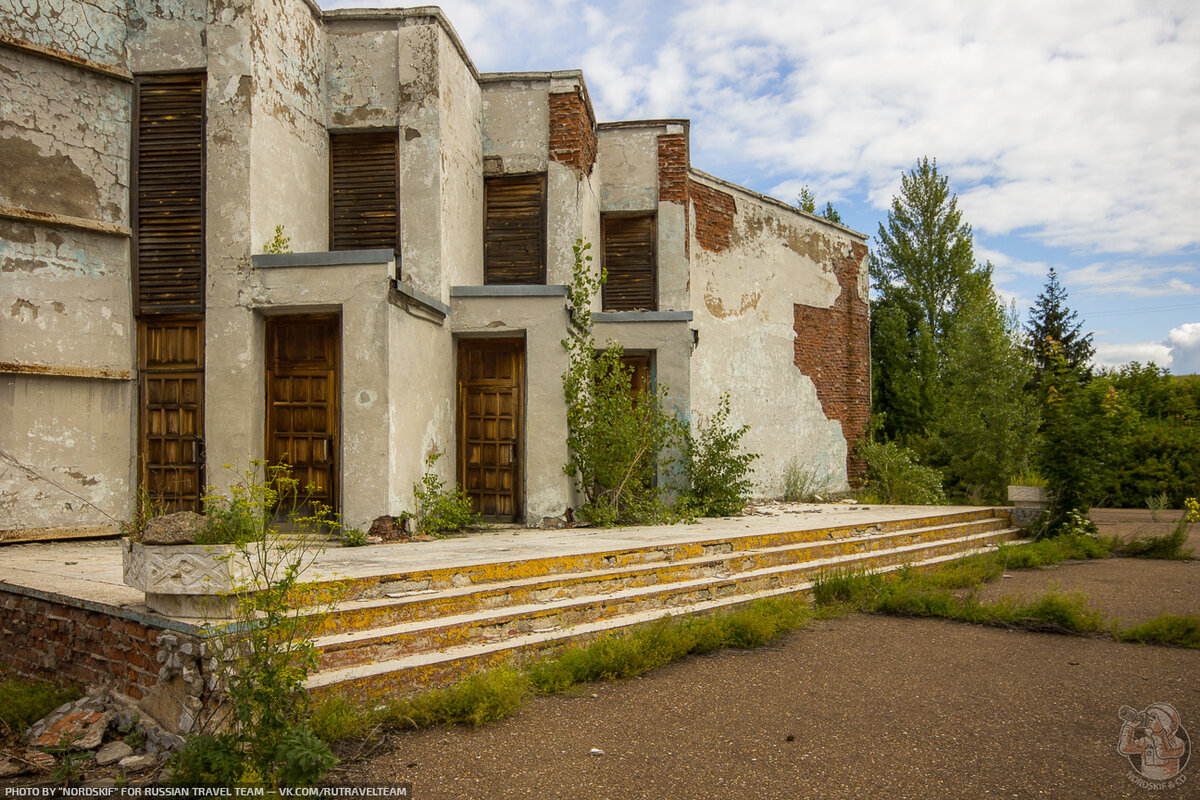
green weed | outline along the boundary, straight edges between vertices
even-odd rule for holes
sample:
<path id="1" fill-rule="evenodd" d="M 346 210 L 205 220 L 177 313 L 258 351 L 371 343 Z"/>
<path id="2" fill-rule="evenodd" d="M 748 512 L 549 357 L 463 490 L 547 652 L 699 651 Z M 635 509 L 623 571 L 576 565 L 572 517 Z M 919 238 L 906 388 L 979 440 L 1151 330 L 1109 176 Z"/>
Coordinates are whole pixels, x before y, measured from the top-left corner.
<path id="1" fill-rule="evenodd" d="M 12 677 L 0 680 L 0 724 L 15 732 L 20 732 L 59 706 L 76 699 L 80 696 L 79 688 L 72 686 L 61 686 L 38 680 Z"/>
<path id="2" fill-rule="evenodd" d="M 1183 616 L 1167 614 L 1162 614 L 1152 619 L 1128 628 L 1114 630 L 1114 637 L 1120 641 L 1139 642 L 1181 646 L 1200 650 L 1200 615 Z"/>

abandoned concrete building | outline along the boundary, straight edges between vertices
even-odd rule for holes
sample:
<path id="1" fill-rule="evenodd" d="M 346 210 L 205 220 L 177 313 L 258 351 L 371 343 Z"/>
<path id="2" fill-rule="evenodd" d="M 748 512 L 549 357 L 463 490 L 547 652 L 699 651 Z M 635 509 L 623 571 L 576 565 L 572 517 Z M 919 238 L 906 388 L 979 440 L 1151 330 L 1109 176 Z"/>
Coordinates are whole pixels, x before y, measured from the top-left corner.
<path id="1" fill-rule="evenodd" d="M 130 516 L 139 485 L 179 507 L 195 506 L 205 486 L 229 480 L 221 465 L 285 456 L 353 526 L 413 508 L 413 488 L 433 452 L 445 480 L 461 482 L 480 511 L 493 518 L 534 523 L 576 504 L 575 489 L 564 472 L 566 421 L 562 387 L 574 242 L 585 239 L 610 277 L 595 307 L 596 340 L 621 342 L 640 380 L 664 384 L 678 409 L 703 419 L 728 391 L 734 421 L 748 423 L 759 494 L 778 495 L 790 462 L 835 487 L 858 477 L 852 444 L 864 433 L 869 403 L 865 236 L 692 168 L 686 119 L 597 123 L 581 72 L 479 73 L 448 21 L 437 8 L 321 11 L 311 0 L 0 0 L 0 539 L 98 534 Z M 290 238 L 290 253 L 263 254 L 279 224 Z"/>

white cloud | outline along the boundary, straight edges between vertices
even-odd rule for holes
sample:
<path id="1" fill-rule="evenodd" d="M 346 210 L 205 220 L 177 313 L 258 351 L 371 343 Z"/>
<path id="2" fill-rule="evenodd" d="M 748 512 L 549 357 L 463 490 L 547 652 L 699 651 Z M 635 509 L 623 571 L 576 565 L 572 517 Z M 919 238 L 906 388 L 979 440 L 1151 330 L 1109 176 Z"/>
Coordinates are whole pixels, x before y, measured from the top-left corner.
<path id="1" fill-rule="evenodd" d="M 1093 361 L 1098 366 L 1116 367 L 1135 361 L 1146 363 L 1152 362 L 1163 367 L 1171 367 L 1174 359 L 1171 348 L 1159 342 L 1143 342 L 1128 344 L 1118 344 L 1098 342 L 1095 345 L 1095 355 Z"/>
<path id="2" fill-rule="evenodd" d="M 1200 323 L 1186 323 L 1173 329 L 1169 332 L 1167 342 L 1170 346 L 1173 359 L 1172 370 L 1175 374 L 1200 374 Z"/>
<path id="3" fill-rule="evenodd" d="M 1172 329 L 1164 342 L 1142 342 L 1127 344 L 1096 342 L 1094 362 L 1101 366 L 1119 366 L 1135 360 L 1144 363 L 1153 362 L 1162 367 L 1169 367 L 1174 374 L 1200 374 L 1200 322 L 1183 324 Z"/>

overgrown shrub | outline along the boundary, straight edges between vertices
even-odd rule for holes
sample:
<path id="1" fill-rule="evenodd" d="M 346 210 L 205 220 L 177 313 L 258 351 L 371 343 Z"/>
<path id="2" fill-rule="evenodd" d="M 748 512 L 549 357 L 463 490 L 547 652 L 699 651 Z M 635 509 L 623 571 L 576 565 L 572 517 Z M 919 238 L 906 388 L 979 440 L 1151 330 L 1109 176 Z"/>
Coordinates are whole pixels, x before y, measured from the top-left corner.
<path id="1" fill-rule="evenodd" d="M 599 525 L 627 524 L 659 521 L 666 514 L 655 479 L 656 472 L 670 463 L 669 453 L 679 445 L 680 425 L 666 410 L 667 387 L 660 384 L 647 391 L 633 392 L 631 369 L 622 362 L 623 348 L 612 341 L 599 353 L 592 334 L 592 302 L 606 276 L 595 277 L 590 270 L 590 244 L 579 241 L 574 246 L 575 262 L 568 300 L 574 324 L 572 333 L 562 343 L 568 354 L 568 368 L 561 378 L 567 410 L 569 460 L 563 470 L 575 480 L 585 502 L 577 511 L 578 518 Z"/>
<path id="2" fill-rule="evenodd" d="M 753 485 L 751 478 L 753 462 L 760 456 L 741 450 L 741 439 L 749 430 L 748 424 L 735 428 L 729 424 L 730 401 L 726 392 L 721 397 L 717 409 L 708 420 L 698 422 L 695 433 L 685 429 L 684 460 L 687 482 L 684 497 L 688 510 L 702 517 L 727 516 L 741 512 L 748 503 Z"/>
<path id="3" fill-rule="evenodd" d="M 415 517 L 417 532 L 434 535 L 442 532 L 461 530 L 479 524 L 479 517 L 472 509 L 470 499 L 460 485 L 449 489 L 433 468 L 441 453 L 434 452 L 427 458 L 427 469 L 419 483 L 413 486 L 417 504 Z"/>
<path id="4" fill-rule="evenodd" d="M 886 504 L 919 505 L 942 504 L 946 502 L 940 473 L 935 469 L 921 465 L 912 451 L 894 442 L 875 442 L 864 438 L 858 443 L 857 452 L 867 462 L 865 490 L 877 498 L 877 502 Z"/>

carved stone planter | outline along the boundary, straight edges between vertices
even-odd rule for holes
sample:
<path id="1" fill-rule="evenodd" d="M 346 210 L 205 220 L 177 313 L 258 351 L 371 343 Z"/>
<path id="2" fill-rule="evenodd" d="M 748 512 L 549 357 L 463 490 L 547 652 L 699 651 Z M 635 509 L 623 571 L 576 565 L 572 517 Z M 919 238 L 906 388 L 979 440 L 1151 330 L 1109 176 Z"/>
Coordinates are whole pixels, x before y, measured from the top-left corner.
<path id="1" fill-rule="evenodd" d="M 1049 498 L 1045 488 L 1040 486 L 1009 485 L 1008 490 L 1008 498 L 1014 505 L 1011 515 L 1012 523 L 1019 526 L 1029 525 L 1049 504 Z"/>
<path id="2" fill-rule="evenodd" d="M 149 545 L 122 539 L 123 580 L 126 584 L 144 592 L 147 606 L 153 610 L 169 616 L 191 618 L 218 618 L 231 616 L 237 605 L 236 591 L 249 584 L 251 576 L 250 565 L 234 546 L 228 545 Z"/>

